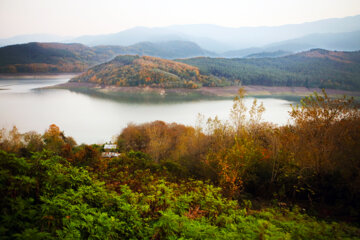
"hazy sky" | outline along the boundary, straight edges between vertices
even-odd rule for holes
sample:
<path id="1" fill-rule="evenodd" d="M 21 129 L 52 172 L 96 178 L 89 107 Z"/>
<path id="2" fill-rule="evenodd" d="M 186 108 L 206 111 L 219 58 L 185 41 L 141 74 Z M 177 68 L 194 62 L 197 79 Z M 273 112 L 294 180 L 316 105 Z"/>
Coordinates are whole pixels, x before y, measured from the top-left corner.
<path id="1" fill-rule="evenodd" d="M 165 26 L 175 24 L 190 24 L 207 23 L 230 27 L 253 26 L 270 26 L 294 23 L 300 23 L 328 18 L 336 18 L 360 14 L 360 0 L 176 0 L 86 0 L 0 0 L 0 38 L 23 34 L 46 33 L 68 36 L 77 36 L 87 34 L 98 34 L 118 32 L 122 30 L 136 26 L 146 26 L 150 27 Z"/>

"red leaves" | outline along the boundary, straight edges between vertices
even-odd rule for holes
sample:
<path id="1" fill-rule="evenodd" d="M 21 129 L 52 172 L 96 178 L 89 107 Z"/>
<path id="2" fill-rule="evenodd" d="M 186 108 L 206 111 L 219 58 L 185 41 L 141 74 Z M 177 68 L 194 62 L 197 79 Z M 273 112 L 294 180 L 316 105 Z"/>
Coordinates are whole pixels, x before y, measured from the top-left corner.
<path id="1" fill-rule="evenodd" d="M 207 212 L 208 211 L 200 210 L 200 206 L 198 205 L 194 207 L 190 207 L 189 210 L 189 211 L 184 214 L 187 218 L 192 219 L 197 219 L 203 217 Z"/>

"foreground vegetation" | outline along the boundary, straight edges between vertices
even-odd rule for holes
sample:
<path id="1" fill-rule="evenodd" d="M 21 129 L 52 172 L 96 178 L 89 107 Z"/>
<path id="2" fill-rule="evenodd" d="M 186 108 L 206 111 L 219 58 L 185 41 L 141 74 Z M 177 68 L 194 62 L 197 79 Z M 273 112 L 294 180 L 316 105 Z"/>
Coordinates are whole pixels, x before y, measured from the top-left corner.
<path id="1" fill-rule="evenodd" d="M 117 138 L 118 149 L 123 153 L 119 158 L 105 159 L 101 158 L 102 145 L 77 145 L 73 139 L 64 135 L 56 125 L 52 125 L 43 135 L 33 132 L 20 134 L 15 127 L 9 132 L 2 130 L 0 136 L 0 189 L 1 197 L 0 239 L 172 239 L 360 239 L 360 230 L 356 224 L 360 218 L 360 161 L 360 110 L 351 99 L 332 99 L 318 95 L 303 99 L 301 106 L 293 108 L 290 114 L 294 121 L 292 125 L 279 127 L 260 121 L 264 107 L 255 101 L 251 109 L 246 109 L 243 103 L 243 92 L 240 91 L 231 111 L 231 121 L 222 122 L 215 118 L 205 122 L 200 118 L 196 128 L 175 124 L 167 124 L 160 121 L 139 125 L 130 124 Z"/>

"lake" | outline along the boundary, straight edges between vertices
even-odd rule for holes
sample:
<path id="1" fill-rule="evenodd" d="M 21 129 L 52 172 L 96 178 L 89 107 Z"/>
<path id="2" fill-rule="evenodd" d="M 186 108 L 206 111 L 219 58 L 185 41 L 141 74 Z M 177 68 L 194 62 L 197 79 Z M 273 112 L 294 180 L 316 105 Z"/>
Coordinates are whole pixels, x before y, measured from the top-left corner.
<path id="1" fill-rule="evenodd" d="M 117 136 L 128 123 L 143 123 L 158 120 L 195 126 L 198 114 L 203 114 L 205 118 L 218 116 L 222 120 L 228 119 L 233 100 L 203 100 L 188 102 L 156 103 L 122 102 L 74 92 L 63 89 L 37 89 L 66 82 L 70 79 L 72 75 L 57 75 L 55 76 L 40 76 L 24 77 L 0 78 L 0 128 L 10 129 L 15 124 L 22 133 L 33 130 L 42 133 L 53 123 L 59 126 L 65 135 L 73 137 L 79 143 L 103 143 L 112 140 L 112 136 Z M 258 100 L 263 103 L 266 109 L 263 117 L 264 121 L 272 122 L 279 125 L 286 124 L 289 119 L 290 101 L 272 98 L 262 98 Z M 246 98 L 245 102 L 248 107 L 252 104 L 253 98 Z"/>

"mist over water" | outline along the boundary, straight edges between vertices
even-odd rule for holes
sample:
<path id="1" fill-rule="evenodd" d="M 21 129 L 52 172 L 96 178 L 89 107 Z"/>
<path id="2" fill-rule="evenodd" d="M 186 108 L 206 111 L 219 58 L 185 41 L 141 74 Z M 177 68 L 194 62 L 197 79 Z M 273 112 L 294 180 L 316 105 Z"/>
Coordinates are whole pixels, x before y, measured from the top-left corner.
<path id="1" fill-rule="evenodd" d="M 5 89 L 0 91 L 0 128 L 10 129 L 15 124 L 21 132 L 33 130 L 42 133 L 53 123 L 59 126 L 65 135 L 74 137 L 78 144 L 83 143 L 102 143 L 109 141 L 130 123 L 143 123 L 158 120 L 173 122 L 194 126 L 199 113 L 205 116 L 205 118 L 218 116 L 222 120 L 228 119 L 233 100 L 207 100 L 190 102 L 170 103 L 140 103 L 122 102 L 92 96 L 60 89 L 35 89 L 66 82 L 71 77 L 67 75 L 47 78 L 41 77 L 26 78 L 0 79 L 0 89 Z M 266 110 L 263 116 L 264 121 L 268 121 L 277 124 L 286 124 L 289 118 L 290 102 L 282 99 L 266 98 L 257 100 L 263 102 Z M 245 103 L 249 108 L 254 98 L 245 98 Z"/>

